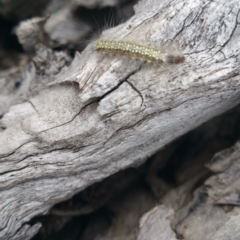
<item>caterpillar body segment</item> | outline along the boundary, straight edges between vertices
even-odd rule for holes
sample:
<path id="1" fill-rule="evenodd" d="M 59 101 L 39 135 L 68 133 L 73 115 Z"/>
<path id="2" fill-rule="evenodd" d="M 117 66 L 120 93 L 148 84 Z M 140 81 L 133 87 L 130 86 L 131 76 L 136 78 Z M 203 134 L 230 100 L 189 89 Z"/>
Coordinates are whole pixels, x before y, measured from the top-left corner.
<path id="1" fill-rule="evenodd" d="M 171 53 L 170 51 L 164 50 L 160 48 L 151 47 L 133 43 L 129 42 L 117 41 L 99 41 L 96 45 L 96 51 L 108 53 L 113 53 L 118 55 L 122 55 L 148 62 L 155 65 L 166 65 L 179 64 L 184 62 L 185 61 L 185 57 L 181 54 Z"/>

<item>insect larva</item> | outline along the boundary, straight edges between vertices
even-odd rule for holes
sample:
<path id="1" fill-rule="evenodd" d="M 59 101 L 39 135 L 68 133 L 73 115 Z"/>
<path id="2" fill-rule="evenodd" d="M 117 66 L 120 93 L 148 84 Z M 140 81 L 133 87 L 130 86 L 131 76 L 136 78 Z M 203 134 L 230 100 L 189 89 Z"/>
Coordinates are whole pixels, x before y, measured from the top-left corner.
<path id="1" fill-rule="evenodd" d="M 177 64 L 182 63 L 185 61 L 185 57 L 183 55 L 179 54 L 171 53 L 167 51 L 160 48 L 151 47 L 133 43 L 120 41 L 99 41 L 96 45 L 96 51 L 109 53 L 113 53 L 121 55 L 125 55 L 130 57 L 144 61 L 146 61 L 155 65 Z"/>

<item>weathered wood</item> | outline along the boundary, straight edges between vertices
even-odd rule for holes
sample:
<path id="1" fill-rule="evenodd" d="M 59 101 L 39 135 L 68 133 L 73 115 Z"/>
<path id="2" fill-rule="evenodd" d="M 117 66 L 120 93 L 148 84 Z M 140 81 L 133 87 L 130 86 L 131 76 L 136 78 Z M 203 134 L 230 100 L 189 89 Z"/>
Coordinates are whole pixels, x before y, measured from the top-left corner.
<path id="1" fill-rule="evenodd" d="M 149 239 L 153 240 L 164 239 L 175 240 L 177 239 L 170 225 L 170 221 L 173 216 L 173 211 L 163 206 L 157 206 L 147 213 L 141 218 L 140 225 L 139 227 L 140 231 L 138 235 L 138 240 L 145 240 Z"/>
<path id="2" fill-rule="evenodd" d="M 235 106 L 240 102 L 239 68 L 239 15 L 240 3 L 236 0 L 215 2 L 211 1 L 172 0 L 156 1 L 140 1 L 135 9 L 136 13 L 129 21 L 105 32 L 100 39 L 126 40 L 145 44 L 154 43 L 165 45 L 169 43 L 181 50 L 187 59 L 185 64 L 168 68 L 144 65 L 136 61 L 116 56 L 108 56 L 95 52 L 93 43 L 81 54 L 77 54 L 70 67 L 57 74 L 52 82 L 32 92 L 27 101 L 11 107 L 1 120 L 1 124 L 5 127 L 0 136 L 0 155 L 1 159 L 0 178 L 0 217 L 0 239 L 28 239 L 36 233 L 40 225 L 30 226 L 27 222 L 36 215 L 47 213 L 50 207 L 92 184 L 126 167 L 139 165 L 149 156 L 168 143 L 213 117 Z M 40 77 L 32 65 L 35 79 Z"/>
<path id="3" fill-rule="evenodd" d="M 207 165 L 212 171 L 216 173 L 214 176 L 207 180 L 206 185 L 208 189 L 208 194 L 211 198 L 214 203 L 217 204 L 236 205 L 236 206 L 240 205 L 239 200 L 240 188 L 239 181 L 239 177 L 240 173 L 239 168 L 240 142 L 238 141 L 234 146 L 219 153 L 215 155 L 211 162 Z"/>
<path id="4" fill-rule="evenodd" d="M 235 208 L 228 206 L 214 205 L 211 198 L 207 193 L 205 187 L 202 187 L 196 191 L 194 195 L 194 199 L 186 206 L 182 209 L 175 213 L 174 225 L 173 227 L 179 236 L 184 236 L 184 238 L 188 240 L 209 239 L 215 240 L 216 239 L 239 239 L 239 232 L 236 228 L 233 232 L 231 225 L 236 226 L 239 219 L 239 208 Z"/>

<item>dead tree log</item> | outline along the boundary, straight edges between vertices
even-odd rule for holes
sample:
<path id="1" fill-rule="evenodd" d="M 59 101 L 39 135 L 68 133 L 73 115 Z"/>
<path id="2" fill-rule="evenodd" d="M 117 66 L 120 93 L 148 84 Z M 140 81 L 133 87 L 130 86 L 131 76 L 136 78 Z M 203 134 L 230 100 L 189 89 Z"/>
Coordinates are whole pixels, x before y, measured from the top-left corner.
<path id="1" fill-rule="evenodd" d="M 128 41 L 145 44 L 171 45 L 181 50 L 186 57 L 186 62 L 181 65 L 163 68 L 145 65 L 137 61 L 117 56 L 108 56 L 94 51 L 95 42 L 91 43 L 81 54 L 77 54 L 70 66 L 63 69 L 46 85 L 47 78 L 44 79 L 44 85 L 31 89 L 21 103 L 13 105 L 3 116 L 1 123 L 4 129 L 0 135 L 0 159 L 1 163 L 0 174 L 0 239 L 29 239 L 40 229 L 40 224 L 29 226 L 28 221 L 36 215 L 47 213 L 54 204 L 68 198 L 91 184 L 127 167 L 140 165 L 149 156 L 175 139 L 211 118 L 224 112 L 240 103 L 239 64 L 240 35 L 239 20 L 240 3 L 236 0 L 226 1 L 163 1 L 152 0 L 139 2 L 135 7 L 135 15 L 125 23 L 104 32 L 100 39 Z M 33 63 L 24 70 L 32 82 L 41 80 L 41 75 Z M 145 239 L 141 234 L 138 239 Z"/>

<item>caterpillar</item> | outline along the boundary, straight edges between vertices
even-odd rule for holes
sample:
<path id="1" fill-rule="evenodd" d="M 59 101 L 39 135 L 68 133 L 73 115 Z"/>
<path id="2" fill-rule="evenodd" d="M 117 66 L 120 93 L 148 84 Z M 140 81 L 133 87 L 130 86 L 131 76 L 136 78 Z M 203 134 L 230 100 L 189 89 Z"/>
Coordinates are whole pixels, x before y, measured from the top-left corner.
<path id="1" fill-rule="evenodd" d="M 151 63 L 155 65 L 160 65 L 179 64 L 184 62 L 185 61 L 185 57 L 181 54 L 170 53 L 169 51 L 158 48 L 146 46 L 129 42 L 119 41 L 99 41 L 96 45 L 95 49 L 100 52 L 111 53 L 128 56 L 132 58 L 133 58 Z"/>

